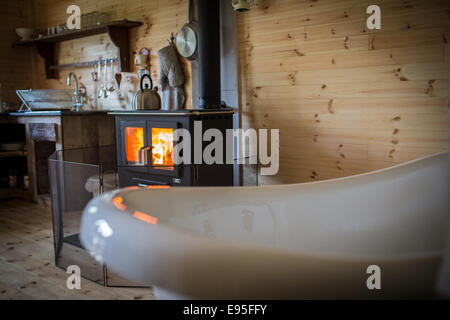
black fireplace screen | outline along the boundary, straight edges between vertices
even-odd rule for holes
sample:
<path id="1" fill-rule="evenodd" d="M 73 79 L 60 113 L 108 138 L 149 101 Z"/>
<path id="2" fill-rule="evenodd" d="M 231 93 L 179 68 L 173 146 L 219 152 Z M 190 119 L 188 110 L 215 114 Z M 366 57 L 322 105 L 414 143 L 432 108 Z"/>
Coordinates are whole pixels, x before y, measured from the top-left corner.
<path id="1" fill-rule="evenodd" d="M 49 159 L 49 173 L 51 184 L 52 211 L 54 236 L 55 264 L 59 267 L 66 269 L 71 265 L 79 266 L 83 277 L 103 285 L 116 286 L 136 286 L 132 282 L 122 277 L 95 260 L 84 249 L 79 239 L 79 232 L 82 212 L 87 203 L 94 197 L 105 192 L 119 188 L 119 171 L 125 169 L 134 170 L 138 169 L 142 173 L 152 167 L 151 162 L 146 165 L 133 164 L 117 167 L 115 146 L 106 146 L 98 147 L 56 151 Z M 257 166 L 248 164 L 250 159 L 243 159 L 244 164 L 235 166 L 243 172 L 244 179 L 239 185 L 257 185 Z M 175 171 L 182 170 L 186 171 L 191 170 L 195 175 L 205 168 L 194 165 L 184 165 L 180 166 L 172 166 Z M 148 187 L 148 175 L 143 174 L 146 180 L 136 179 L 135 186 Z M 153 168 L 160 167 L 158 162 Z"/>
<path id="2" fill-rule="evenodd" d="M 54 234 L 55 264 L 64 269 L 71 265 L 76 265 L 80 267 L 81 275 L 88 279 L 105 285 L 105 273 L 104 266 L 90 257 L 81 244 L 78 236 L 79 232 L 82 212 L 88 201 L 98 194 L 117 188 L 115 153 L 114 145 L 105 147 L 89 148 L 56 151 L 49 159 L 49 168 L 51 187 L 52 206 Z"/>

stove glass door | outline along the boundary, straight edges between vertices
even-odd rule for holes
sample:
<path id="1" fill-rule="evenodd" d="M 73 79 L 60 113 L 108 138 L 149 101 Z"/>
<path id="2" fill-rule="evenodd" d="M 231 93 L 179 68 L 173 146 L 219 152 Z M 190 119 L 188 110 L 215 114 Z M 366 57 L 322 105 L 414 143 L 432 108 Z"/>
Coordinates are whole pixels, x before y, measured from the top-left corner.
<path id="1" fill-rule="evenodd" d="M 144 140 L 144 127 L 125 126 L 124 129 L 124 139 L 125 145 L 126 165 L 144 165 L 145 162 L 143 149 L 145 141 Z"/>
<path id="2" fill-rule="evenodd" d="M 173 146 L 174 148 L 173 134 L 174 128 L 167 128 L 151 127 L 151 144 L 152 166 L 158 169 L 169 170 L 174 171 Z"/>

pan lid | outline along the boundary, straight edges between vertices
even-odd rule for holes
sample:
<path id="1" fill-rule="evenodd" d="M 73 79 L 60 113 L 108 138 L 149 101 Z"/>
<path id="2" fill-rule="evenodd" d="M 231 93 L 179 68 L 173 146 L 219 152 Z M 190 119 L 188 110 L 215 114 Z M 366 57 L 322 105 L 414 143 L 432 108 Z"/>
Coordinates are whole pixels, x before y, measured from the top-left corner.
<path id="1" fill-rule="evenodd" d="M 185 24 L 182 28 L 178 33 L 176 39 L 176 45 L 177 49 L 181 56 L 189 60 L 193 60 L 196 58 L 197 48 L 197 35 L 191 24 Z"/>
<path id="2" fill-rule="evenodd" d="M 181 29 L 178 33 L 176 39 L 176 45 L 177 49 L 181 56 L 188 60 L 195 60 L 197 57 L 197 48 L 198 44 L 197 33 L 197 26 L 192 20 L 192 13 L 193 9 L 192 0 L 188 0 L 188 18 L 187 22 Z"/>

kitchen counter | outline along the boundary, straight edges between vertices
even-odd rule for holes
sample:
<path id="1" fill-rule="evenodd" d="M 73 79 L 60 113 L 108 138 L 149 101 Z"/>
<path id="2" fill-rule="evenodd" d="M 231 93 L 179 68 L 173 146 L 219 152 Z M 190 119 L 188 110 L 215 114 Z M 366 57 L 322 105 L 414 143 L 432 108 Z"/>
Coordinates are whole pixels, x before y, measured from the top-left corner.
<path id="1" fill-rule="evenodd" d="M 29 180 L 29 190 L 30 198 L 37 202 L 40 195 L 47 192 L 43 190 L 48 189 L 48 168 L 44 167 L 48 164 L 47 157 L 55 150 L 59 150 L 85 148 L 115 145 L 115 127 L 114 116 L 108 114 L 107 110 L 99 110 L 91 111 L 85 110 L 81 111 L 61 110 L 44 110 L 40 111 L 33 111 L 0 113 L 0 123 L 16 123 L 23 124 L 25 128 L 27 151 L 27 160 Z"/>
<path id="2" fill-rule="evenodd" d="M 51 116 L 78 116 L 101 115 L 122 115 L 131 114 L 135 115 L 144 114 L 175 115 L 188 114 L 209 114 L 232 113 L 236 112 L 236 110 L 232 108 L 223 108 L 221 109 L 198 109 L 166 110 L 95 110 L 91 111 L 87 110 L 78 111 L 64 110 L 52 110 L 32 111 L 3 113 L 1 115 L 8 115 L 18 117 L 28 117 Z"/>
<path id="3" fill-rule="evenodd" d="M 238 110 L 231 108 L 223 108 L 219 109 L 193 109 L 171 110 L 112 110 L 107 113 L 110 115 L 146 115 L 150 114 L 161 115 L 170 115 L 177 116 L 175 115 L 194 114 L 217 114 L 230 113 L 234 113 Z"/>
<path id="4" fill-rule="evenodd" d="M 105 110 L 101 110 L 87 111 L 89 110 L 82 111 L 60 110 L 45 110 L 41 111 L 33 111 L 17 112 L 13 112 L 9 113 L 9 115 L 14 116 L 33 116 L 31 117 L 40 116 L 77 116 L 98 115 L 106 114 L 110 111 Z"/>

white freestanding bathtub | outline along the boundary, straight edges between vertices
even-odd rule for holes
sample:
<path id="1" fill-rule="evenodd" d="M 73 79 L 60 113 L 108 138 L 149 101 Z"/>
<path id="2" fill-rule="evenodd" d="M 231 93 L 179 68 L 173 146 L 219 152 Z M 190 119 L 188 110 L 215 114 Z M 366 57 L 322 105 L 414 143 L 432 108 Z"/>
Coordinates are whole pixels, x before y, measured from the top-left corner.
<path id="1" fill-rule="evenodd" d="M 381 170 L 344 178 L 308 183 L 255 187 L 211 187 L 154 189 L 130 188 L 113 191 L 93 199 L 84 210 L 81 229 L 81 241 L 92 255 L 122 275 L 145 285 L 154 286 L 158 298 L 242 299 L 323 298 L 407 298 L 435 296 L 437 286 L 442 295 L 450 294 L 449 264 L 442 263 L 446 247 L 446 234 L 449 229 L 449 194 L 448 153 L 440 153 Z M 367 269 L 371 264 L 380 267 L 381 289 L 367 289 Z"/>

